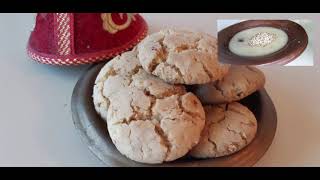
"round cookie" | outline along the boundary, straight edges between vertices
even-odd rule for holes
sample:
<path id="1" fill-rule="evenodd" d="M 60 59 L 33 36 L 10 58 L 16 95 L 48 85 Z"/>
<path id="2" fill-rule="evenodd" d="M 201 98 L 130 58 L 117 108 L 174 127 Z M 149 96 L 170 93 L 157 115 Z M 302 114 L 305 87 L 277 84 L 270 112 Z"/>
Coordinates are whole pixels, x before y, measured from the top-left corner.
<path id="1" fill-rule="evenodd" d="M 220 80 L 202 85 L 197 85 L 193 86 L 191 91 L 195 93 L 203 104 L 219 104 L 232 102 L 240 100 L 244 98 L 253 93 L 264 86 L 265 82 L 265 77 L 262 71 L 254 67 L 250 66 L 240 66 L 232 65 L 229 70 L 226 76 Z"/>
<path id="2" fill-rule="evenodd" d="M 142 66 L 147 72 L 157 76 L 167 82 L 173 84 L 202 84 L 214 81 L 220 79 L 227 73 L 229 65 L 226 65 L 219 63 L 217 55 L 217 42 L 215 38 L 207 34 L 182 30 L 178 30 L 166 29 L 148 36 L 138 45 L 138 57 Z"/>
<path id="3" fill-rule="evenodd" d="M 219 157 L 229 155 L 234 153 L 245 147 L 247 145 L 253 140 L 257 131 L 257 122 L 253 113 L 246 107 L 236 102 L 228 104 L 220 105 L 205 106 L 204 108 L 206 113 L 206 123 L 203 131 L 201 135 L 200 142 L 188 153 L 192 156 L 198 158 L 206 158 Z"/>
<path id="4" fill-rule="evenodd" d="M 96 110 L 107 123 L 109 134 L 116 147 L 122 154 L 135 161 L 145 163 L 161 163 L 165 161 L 172 161 L 181 157 L 188 153 L 199 141 L 201 132 L 205 123 L 205 114 L 201 103 L 195 95 L 186 91 L 184 87 L 180 85 L 171 85 L 166 83 L 162 80 L 145 72 L 139 63 L 136 50 L 122 54 L 108 62 L 102 69 L 95 82 L 93 97 Z"/>

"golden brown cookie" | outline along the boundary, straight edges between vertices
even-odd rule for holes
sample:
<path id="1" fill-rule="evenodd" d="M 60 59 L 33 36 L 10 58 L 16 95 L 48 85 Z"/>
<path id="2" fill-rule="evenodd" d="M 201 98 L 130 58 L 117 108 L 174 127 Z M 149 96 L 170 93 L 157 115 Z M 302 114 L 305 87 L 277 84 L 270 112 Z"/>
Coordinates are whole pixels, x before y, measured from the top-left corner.
<path id="1" fill-rule="evenodd" d="M 198 97 L 203 104 L 218 104 L 227 103 L 240 100 L 260 89 L 264 87 L 265 81 L 265 77 L 262 71 L 254 67 L 248 66 L 240 66 L 232 65 L 229 70 L 226 76 L 220 80 L 202 85 L 196 85 L 192 87 L 192 92 L 194 92 Z"/>
<path id="2" fill-rule="evenodd" d="M 106 64 L 102 69 L 95 82 L 93 97 L 96 110 L 107 123 L 110 137 L 118 150 L 127 157 L 135 161 L 145 163 L 161 163 L 165 161 L 172 161 L 185 155 L 194 146 L 198 143 L 205 121 L 205 114 L 202 106 L 199 100 L 194 94 L 186 92 L 185 87 L 178 85 L 171 85 L 166 83 L 162 80 L 145 72 L 139 63 L 137 56 L 137 52 L 133 50 L 115 58 Z"/>
<path id="3" fill-rule="evenodd" d="M 255 117 L 253 113 L 246 107 L 236 102 L 228 104 L 220 105 L 205 106 L 206 118 L 206 122 L 205 127 L 201 135 L 200 142 L 191 150 L 189 154 L 194 157 L 199 158 L 207 158 L 218 157 L 232 154 L 240 150 L 249 144 L 254 138 L 256 134 L 257 128 L 257 122 Z"/>
<path id="4" fill-rule="evenodd" d="M 227 73 L 229 65 L 224 65 L 218 62 L 217 51 L 217 42 L 215 38 L 207 34 L 182 30 L 166 29 L 148 36 L 138 45 L 138 57 L 143 68 L 148 72 L 158 77 L 171 84 L 202 84 L 214 81 L 220 79 Z"/>

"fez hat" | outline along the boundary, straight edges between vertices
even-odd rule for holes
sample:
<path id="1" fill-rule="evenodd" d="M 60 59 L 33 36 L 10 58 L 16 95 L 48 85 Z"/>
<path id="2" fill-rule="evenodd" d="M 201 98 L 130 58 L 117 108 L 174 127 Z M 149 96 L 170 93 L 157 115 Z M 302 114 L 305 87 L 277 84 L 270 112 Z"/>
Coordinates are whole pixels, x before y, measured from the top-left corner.
<path id="1" fill-rule="evenodd" d="M 143 18 L 138 13 L 37 13 L 35 19 L 35 25 L 33 30 L 30 35 L 27 47 L 27 52 L 31 59 L 41 63 L 55 65 L 71 65 L 88 64 L 105 61 L 121 53 L 129 50 L 145 37 L 148 29 L 147 24 Z"/>

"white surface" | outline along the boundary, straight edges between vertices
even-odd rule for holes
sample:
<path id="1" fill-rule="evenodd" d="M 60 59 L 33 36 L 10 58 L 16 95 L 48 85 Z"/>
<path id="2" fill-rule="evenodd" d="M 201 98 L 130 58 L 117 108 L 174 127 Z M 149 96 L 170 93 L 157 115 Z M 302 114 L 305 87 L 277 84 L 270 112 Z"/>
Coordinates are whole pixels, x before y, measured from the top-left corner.
<path id="1" fill-rule="evenodd" d="M 314 59 L 313 48 L 313 39 L 314 41 L 313 34 L 314 26 L 313 21 L 312 21 L 309 19 L 302 19 L 294 20 L 296 19 L 287 18 L 299 24 L 304 28 L 307 33 L 308 37 L 308 44 L 304 52 L 293 61 L 285 65 L 286 66 L 313 66 L 314 64 L 313 57 Z M 217 22 L 217 30 L 219 31 L 227 27 L 240 22 L 245 21 L 244 19 L 240 20 L 232 19 L 218 19 Z M 276 17 L 278 16 L 274 16 L 275 19 L 281 19 Z"/>
<path id="2" fill-rule="evenodd" d="M 70 101 L 73 88 L 80 75 L 85 72 L 87 66 L 69 68 L 61 68 L 37 64 L 33 62 L 26 56 L 25 47 L 33 22 L 33 14 L 0 14 L 0 33 L 0 80 L 1 84 L 0 95 L 0 166 L 104 166 L 101 162 L 90 152 L 77 133 L 72 122 L 70 106 Z M 274 102 L 278 113 L 278 129 L 273 144 L 263 158 L 258 162 L 256 166 L 320 166 L 320 113 L 319 109 L 320 91 L 320 77 L 319 66 L 315 67 L 263 67 L 267 80 L 266 88 Z M 320 15 L 308 14 L 271 14 L 156 14 L 143 14 L 148 22 L 152 32 L 166 26 L 185 27 L 190 27 L 196 30 L 201 30 L 216 35 L 216 19 L 227 18 L 273 17 L 280 18 L 303 18 L 320 19 Z M 315 42 L 314 46 L 319 47 L 319 43 Z"/>

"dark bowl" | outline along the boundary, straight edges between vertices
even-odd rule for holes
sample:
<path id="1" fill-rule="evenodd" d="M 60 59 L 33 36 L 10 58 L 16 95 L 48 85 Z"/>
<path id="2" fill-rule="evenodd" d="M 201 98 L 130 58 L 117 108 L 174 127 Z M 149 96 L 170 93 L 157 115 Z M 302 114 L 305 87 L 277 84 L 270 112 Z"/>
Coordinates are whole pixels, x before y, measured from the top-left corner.
<path id="1" fill-rule="evenodd" d="M 273 64 L 284 65 L 296 59 L 300 55 L 301 55 L 306 48 L 308 43 L 308 37 L 306 32 L 303 27 L 296 23 L 292 21 L 286 20 L 248 20 L 230 26 L 218 32 L 218 49 L 219 61 L 223 63 L 239 65 L 264 65 Z M 287 44 L 283 48 L 278 51 L 268 55 L 256 57 L 250 57 L 240 56 L 235 54 L 230 51 L 229 46 L 229 42 L 234 35 L 240 31 L 256 27 L 272 27 L 280 29 L 286 32 L 288 36 L 288 40 Z"/>
<path id="2" fill-rule="evenodd" d="M 82 76 L 76 85 L 73 92 L 71 103 L 73 121 L 75 126 L 84 142 L 88 145 L 89 149 L 102 161 L 109 166 L 172 166 L 195 167 L 201 167 L 208 166 L 215 167 L 238 166 L 252 166 L 262 157 L 272 143 L 276 131 L 277 123 L 277 117 L 275 108 L 270 98 L 265 90 L 263 89 L 254 93 L 240 102 L 247 106 L 255 115 L 258 122 L 258 127 L 256 137 L 248 146 L 234 154 L 225 157 L 206 159 L 197 159 L 186 156 L 172 162 L 155 165 L 144 164 L 135 162 L 125 157 L 116 149 L 109 136 L 106 123 L 96 112 L 94 108 L 92 96 L 94 83 L 97 75 L 104 64 L 98 64 L 89 69 L 89 71 Z"/>

